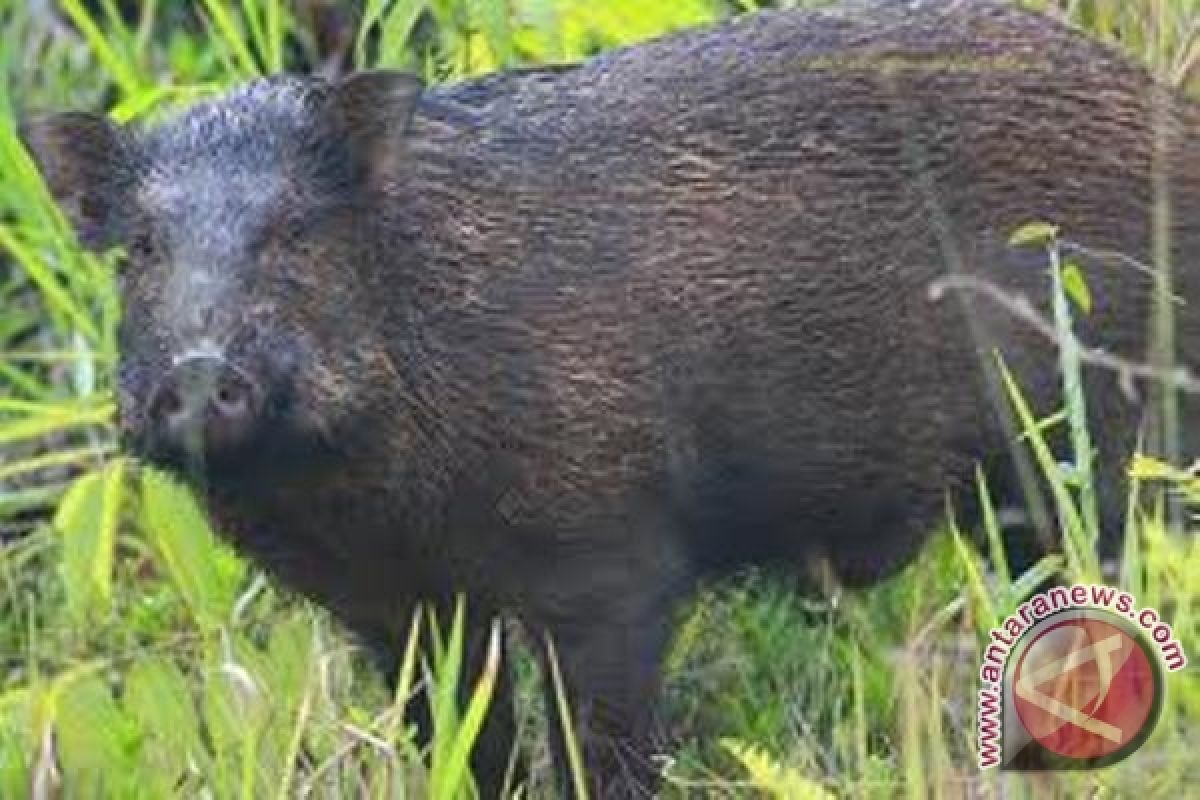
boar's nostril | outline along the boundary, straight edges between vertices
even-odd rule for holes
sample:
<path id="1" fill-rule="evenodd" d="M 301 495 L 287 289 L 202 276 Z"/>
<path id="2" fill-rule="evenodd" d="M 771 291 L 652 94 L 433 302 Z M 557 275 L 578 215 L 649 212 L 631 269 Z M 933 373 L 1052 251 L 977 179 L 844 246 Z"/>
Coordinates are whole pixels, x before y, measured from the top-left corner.
<path id="1" fill-rule="evenodd" d="M 184 409 L 183 399 L 180 395 L 179 389 L 176 385 L 162 386 L 156 396 L 155 405 L 155 409 L 157 413 L 167 417 L 175 416 L 181 413 Z"/>
<path id="2" fill-rule="evenodd" d="M 236 417 L 246 414 L 250 409 L 253 391 L 249 383 L 236 374 L 228 373 L 221 377 L 217 386 L 214 402 L 214 409 L 223 416 Z"/>
<path id="3" fill-rule="evenodd" d="M 157 439 L 170 449 L 198 457 L 229 449 L 243 443 L 251 434 L 259 416 L 261 393 L 253 380 L 243 372 L 222 359 L 208 356 L 185 359 L 167 372 L 151 400 L 149 414 Z"/>

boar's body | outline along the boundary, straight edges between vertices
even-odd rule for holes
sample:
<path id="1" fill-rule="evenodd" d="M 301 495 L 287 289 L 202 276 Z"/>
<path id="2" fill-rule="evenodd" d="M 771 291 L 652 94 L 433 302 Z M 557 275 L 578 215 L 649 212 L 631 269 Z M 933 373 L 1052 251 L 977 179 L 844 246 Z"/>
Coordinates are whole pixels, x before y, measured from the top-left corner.
<path id="1" fill-rule="evenodd" d="M 931 291 L 948 274 L 980 276 L 1043 308 L 1050 289 L 1045 253 L 1007 247 L 1008 234 L 1028 220 L 1052 220 L 1072 241 L 1151 263 L 1156 120 L 1163 138 L 1177 290 L 1187 298 L 1200 235 L 1198 117 L 1109 51 L 1039 18 L 982 4 L 932 5 L 947 13 L 901 14 L 885 4 L 862 14 L 765 14 L 713 32 L 684 35 L 610 55 L 573 70 L 522 73 L 426 93 L 417 111 L 369 238 L 387 251 L 363 265 L 398 388 L 372 429 L 403 428 L 377 440 L 414 488 L 437 487 L 411 507 L 433 520 L 428 547 L 438 560 L 461 534 L 468 564 L 489 549 L 512 569 L 512 586 L 484 559 L 487 590 L 519 597 L 533 576 L 571 561 L 558 551 L 596 548 L 619 561 L 638 554 L 724 569 L 750 560 L 827 557 L 844 580 L 868 581 L 900 564 L 943 511 L 947 489 L 970 488 L 975 463 L 1009 451 L 998 396 L 985 370 L 998 346 L 1038 408 L 1052 408 L 1060 392 L 1055 348 L 1041 334 L 990 298 Z M 1081 327 L 1084 340 L 1144 361 L 1152 281 L 1128 267 L 1083 258 L 1096 306 Z M 1118 374 L 1099 372 L 1091 399 L 1113 467 L 1130 451 L 1143 410 L 1118 391 Z M 1196 316 L 1183 307 L 1181 341 L 1188 348 Z M 474 515 L 470 525 L 449 524 L 446 513 Z"/>
<path id="2" fill-rule="evenodd" d="M 1049 286 L 1045 254 L 1005 246 L 1012 229 L 1031 220 L 1050 221 L 1087 248 L 1175 266 L 1179 295 L 1200 298 L 1200 112 L 1107 49 L 1045 19 L 986 2 L 868 3 L 834 12 L 765 14 L 607 55 L 576 68 L 526 71 L 424 92 L 371 146 L 366 172 L 318 170 L 339 197 L 283 237 L 269 215 L 267 242 L 242 267 L 238 285 L 251 294 L 275 274 L 285 291 L 264 302 L 223 298 L 214 317 L 278 314 L 273 330 L 298 340 L 296 405 L 312 412 L 303 428 L 321 444 L 303 458 L 257 447 L 253 470 L 207 474 L 209 505 L 224 531 L 289 582 L 333 609 L 386 654 L 400 641 L 414 600 L 471 597 L 477 663 L 487 616 L 505 609 L 556 642 L 598 789 L 633 793 L 647 778 L 654 692 L 671 609 L 703 576 L 754 563 L 825 565 L 844 583 L 869 583 L 902 565 L 941 518 L 947 494 L 969 509 L 975 464 L 996 462 L 998 491 L 1012 493 L 1006 403 L 997 388 L 992 349 L 1000 349 L 1036 407 L 1047 412 L 1058 400 L 1057 348 L 1032 326 L 979 292 L 931 291 L 948 276 L 983 278 L 1044 312 Z M 1081 256 L 1095 305 L 1080 327 L 1084 340 L 1135 360 L 1145 359 L 1152 279 L 1110 259 Z M 1102 447 L 1100 486 L 1106 528 L 1120 527 L 1121 467 L 1150 404 L 1131 401 L 1113 372 L 1089 370 L 1088 399 Z M 174 322 L 160 312 L 163 279 L 150 271 L 128 288 L 124 415 L 141 424 L 140 375 L 165 368 L 137 355 L 136 337 Z M 497 699 L 476 767 L 494 788 L 512 731 L 507 696 Z M 1200 338 L 1200 319 L 1187 304 L 1179 308 L 1178 346 L 1186 363 Z M 302 203 L 308 185 L 285 167 L 281 205 Z M 333 144 L 279 158 L 337 164 Z M 244 92 L 304 92 L 304 82 L 284 81 Z M 184 287 L 204 256 L 169 273 Z M 1169 243 L 1154 250 L 1155 220 Z"/>

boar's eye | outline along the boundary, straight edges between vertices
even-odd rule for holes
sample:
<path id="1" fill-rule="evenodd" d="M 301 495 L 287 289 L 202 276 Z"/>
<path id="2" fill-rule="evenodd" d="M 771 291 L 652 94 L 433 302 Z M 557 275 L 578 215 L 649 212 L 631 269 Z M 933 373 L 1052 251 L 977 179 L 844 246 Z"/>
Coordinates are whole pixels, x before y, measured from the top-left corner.
<path id="1" fill-rule="evenodd" d="M 134 236 L 127 246 L 128 259 L 135 264 L 145 264 L 154 262 L 159 258 L 161 251 L 156 238 L 151 233 L 142 233 Z"/>

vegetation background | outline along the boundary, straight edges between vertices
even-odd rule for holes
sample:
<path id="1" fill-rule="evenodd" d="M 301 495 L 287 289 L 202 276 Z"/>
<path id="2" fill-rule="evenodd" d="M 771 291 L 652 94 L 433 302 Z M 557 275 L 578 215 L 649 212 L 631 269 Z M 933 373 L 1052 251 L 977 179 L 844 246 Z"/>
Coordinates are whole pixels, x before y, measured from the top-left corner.
<path id="1" fill-rule="evenodd" d="M 115 452 L 112 393 L 119 254 L 100 259 L 79 251 L 14 133 L 14 120 L 29 109 L 103 108 L 123 122 L 147 119 L 260 73 L 353 66 L 414 68 L 431 81 L 456 80 L 513 65 L 579 60 L 598 51 L 766 6 L 819 5 L 747 0 L 383 0 L 198 0 L 194 2 L 99 0 L 0 0 L 0 478 L 0 797 L 471 797 L 465 763 L 489 677 L 458 675 L 453 631 L 433 663 L 406 662 L 398 698 L 419 680 L 436 686 L 436 741 L 427 751 L 416 748 L 381 682 L 324 613 L 278 589 L 216 541 L 189 497 L 154 473 L 140 471 Z M 958 535 L 949 512 L 947 530 L 903 576 L 876 590 L 814 601 L 797 598 L 781 580 L 761 575 L 707 593 L 687 616 L 672 652 L 668 684 L 669 722 L 677 745 L 666 759 L 666 795 L 817 797 L 1189 796 L 1200 783 L 1200 685 L 1194 670 L 1173 677 L 1157 733 L 1140 753 L 1108 771 L 1025 776 L 978 771 L 974 708 L 980 643 L 1018 598 L 1058 568 L 1081 578 L 1098 576 L 1093 530 L 1066 525 L 1065 554 L 1016 577 L 988 564 Z M 1044 0 L 1025 3 L 1122 47 L 1166 82 L 1200 96 L 1200 0 Z M 1161 502 L 1131 504 L 1129 545 L 1116 581 L 1165 613 L 1193 660 L 1200 657 L 1200 539 L 1166 531 Z M 520 661 L 522 748 L 532 775 L 521 796 L 548 796 L 550 768 L 531 659 Z M 1193 477 L 1141 460 L 1136 475 L 1152 488 L 1196 494 Z M 1078 502 L 1087 489 L 1053 461 L 1041 463 L 1064 503 Z M 475 708 L 454 709 L 452 687 L 464 679 L 481 688 Z M 1070 402 L 1065 413 L 1040 409 L 1061 424 L 1083 424 Z M 1037 420 L 1026 418 L 1035 444 Z"/>

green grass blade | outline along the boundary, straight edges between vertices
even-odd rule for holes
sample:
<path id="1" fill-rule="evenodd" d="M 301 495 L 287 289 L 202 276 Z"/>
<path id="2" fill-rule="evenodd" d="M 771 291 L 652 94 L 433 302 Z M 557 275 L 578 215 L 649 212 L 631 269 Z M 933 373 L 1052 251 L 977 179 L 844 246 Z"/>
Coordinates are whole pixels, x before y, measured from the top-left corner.
<path id="1" fill-rule="evenodd" d="M 396 742 L 397 731 L 404 719 L 404 711 L 413 692 L 413 686 L 418 664 L 418 648 L 421 626 L 421 612 L 419 608 L 414 611 L 409 627 L 409 632 L 400 666 L 393 698 L 394 709 L 397 713 L 393 714 L 385 731 L 385 739 L 390 742 Z"/>
<path id="2" fill-rule="evenodd" d="M 1053 312 L 1056 334 L 1059 341 L 1060 372 L 1063 386 L 1064 403 L 1071 438 L 1078 504 L 1081 515 L 1081 526 L 1074 532 L 1080 534 L 1076 549 L 1094 551 L 1099 532 L 1099 520 L 1095 494 L 1095 482 L 1093 472 L 1094 454 L 1090 436 L 1084 391 L 1083 370 L 1079 343 L 1075 333 L 1065 277 L 1073 266 L 1062 262 L 1056 242 L 1050 247 L 1051 269 L 1053 292 Z M 1074 267 L 1073 274 L 1081 275 L 1078 267 Z"/>
<path id="3" fill-rule="evenodd" d="M 221 0 L 202 0 L 205 10 L 219 40 L 233 58 L 233 65 L 240 77 L 247 78 L 259 75 L 260 71 L 253 55 L 246 43 L 246 39 L 228 6 Z"/>
<path id="4" fill-rule="evenodd" d="M 355 39 L 354 48 L 354 64 L 357 68 L 364 69 L 369 66 L 367 47 L 370 34 L 380 20 L 389 0 L 366 0 L 363 9 Z"/>
<path id="5" fill-rule="evenodd" d="M 982 521 L 987 540 L 990 562 L 1001 585 L 1010 585 L 1012 578 L 1008 564 L 1007 554 L 1002 532 L 996 516 L 994 504 L 982 468 L 976 465 L 976 487 L 979 498 Z"/>
<path id="6" fill-rule="evenodd" d="M 430 796 L 436 800 L 452 800 L 452 787 L 445 785 L 447 766 L 455 734 L 459 726 L 459 712 L 457 698 L 459 683 L 463 679 L 462 672 L 464 649 L 464 603 L 460 597 L 456 605 L 448 637 L 444 647 L 436 648 L 434 670 L 430 683 L 432 687 L 431 694 L 433 735 L 432 750 L 430 758 L 431 770 Z M 437 617 L 431 609 L 431 624 L 437 628 Z"/>
<path id="7" fill-rule="evenodd" d="M 1082 537 L 1071 533 L 1080 530 L 1084 524 L 1073 498 L 1062 477 L 1062 469 L 1038 427 L 1037 421 L 1014 377 L 1009 371 L 1002 358 L 997 353 L 997 361 L 1003 382 L 1011 403 L 1041 472 L 1050 486 L 1059 520 L 1064 549 L 1067 553 L 1067 563 L 1080 579 L 1097 575 L 1095 552 L 1080 549 L 1079 542 Z"/>
<path id="8" fill-rule="evenodd" d="M 136 94 L 142 86 L 137 65 L 129 62 L 112 47 L 108 37 L 80 0 L 61 0 L 61 8 L 82 34 L 97 59 L 114 81 L 123 95 Z"/>
<path id="9" fill-rule="evenodd" d="M 555 646 L 551 637 L 547 635 L 545 639 L 545 645 L 559 723 L 561 728 L 574 794 L 580 800 L 587 800 L 589 793 L 585 776 L 582 755 L 572 716 Z"/>
<path id="10" fill-rule="evenodd" d="M 498 623 L 493 623 L 489 636 L 485 665 L 482 673 L 478 678 L 470 699 L 446 755 L 446 759 L 434 776 L 441 793 L 433 792 L 432 797 L 456 798 L 461 795 L 464 784 L 469 774 L 469 757 L 473 746 L 481 731 L 500 669 L 500 631 Z M 464 679 L 474 679 L 474 676 L 460 676 Z"/>
<path id="11" fill-rule="evenodd" d="M 111 424 L 114 408 L 111 403 L 106 402 L 96 405 L 84 405 L 66 406 L 41 413 L 27 416 L 0 424 L 0 445 L 7 445 L 39 438 L 76 429 L 97 426 L 107 426 Z"/>
<path id="12" fill-rule="evenodd" d="M 76 297 L 65 288 L 42 258 L 18 239 L 9 228 L 0 224 L 0 246 L 13 256 L 41 293 L 50 311 L 67 320 L 86 335 L 91 342 L 98 342 L 101 337 L 94 320 L 77 301 Z"/>

